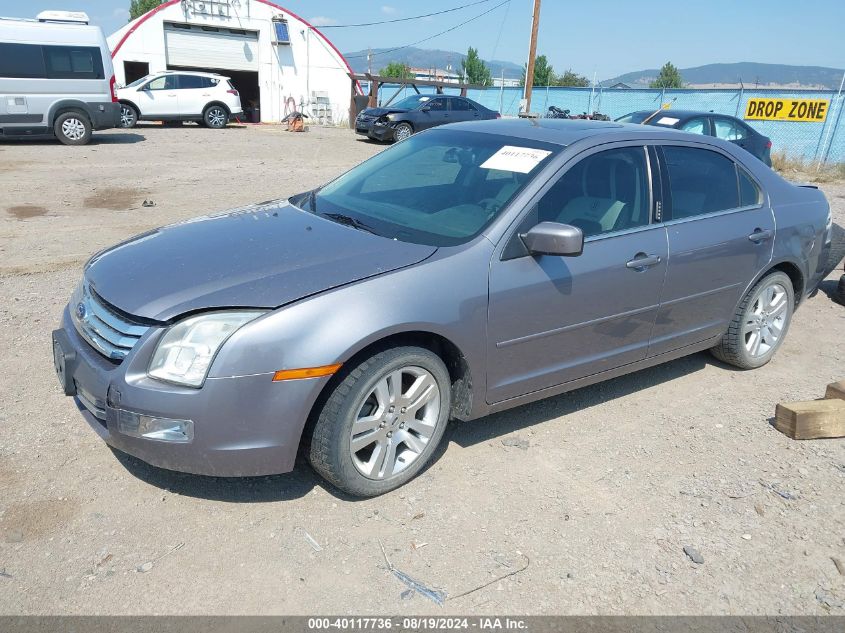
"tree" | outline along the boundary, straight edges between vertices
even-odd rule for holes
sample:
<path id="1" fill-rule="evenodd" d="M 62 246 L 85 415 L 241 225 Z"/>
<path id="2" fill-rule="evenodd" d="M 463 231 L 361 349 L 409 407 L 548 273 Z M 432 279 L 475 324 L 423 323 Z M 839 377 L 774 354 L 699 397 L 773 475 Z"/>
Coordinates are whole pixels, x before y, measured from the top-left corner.
<path id="1" fill-rule="evenodd" d="M 413 77 L 410 67 L 406 64 L 399 62 L 390 62 L 387 66 L 381 69 L 378 74 L 383 77 L 387 77 L 401 79 L 409 79 Z"/>
<path id="2" fill-rule="evenodd" d="M 679 70 L 671 62 L 667 62 L 661 69 L 657 78 L 649 84 L 649 88 L 671 88 L 683 88 L 683 80 Z"/>
<path id="3" fill-rule="evenodd" d="M 537 87 L 554 85 L 555 79 L 553 68 L 549 63 L 545 55 L 540 55 L 535 58 L 533 86 Z M 525 84 L 527 65 L 524 65 L 520 82 L 523 87 Z"/>
<path id="4" fill-rule="evenodd" d="M 131 0 L 129 10 L 129 22 L 137 18 L 160 5 L 163 0 Z"/>
<path id="5" fill-rule="evenodd" d="M 460 73 L 461 80 L 473 84 L 485 86 L 492 86 L 492 77 L 490 69 L 486 66 L 485 62 L 479 57 L 477 49 L 469 47 L 466 58 L 462 60 L 461 65 L 462 69 Z"/>
<path id="6" fill-rule="evenodd" d="M 587 87 L 590 85 L 590 81 L 584 76 L 580 75 L 568 68 L 563 74 L 556 77 L 555 85 L 565 87 Z"/>

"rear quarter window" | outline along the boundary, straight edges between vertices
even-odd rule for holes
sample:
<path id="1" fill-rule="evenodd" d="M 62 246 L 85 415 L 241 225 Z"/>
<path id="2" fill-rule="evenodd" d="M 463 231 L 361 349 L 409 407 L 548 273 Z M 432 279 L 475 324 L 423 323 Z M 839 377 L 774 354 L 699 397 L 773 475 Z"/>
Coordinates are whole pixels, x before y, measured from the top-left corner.
<path id="1" fill-rule="evenodd" d="M 47 79 L 104 79 L 103 63 L 100 49 L 94 47 L 56 46 L 46 45 L 43 48 Z"/>

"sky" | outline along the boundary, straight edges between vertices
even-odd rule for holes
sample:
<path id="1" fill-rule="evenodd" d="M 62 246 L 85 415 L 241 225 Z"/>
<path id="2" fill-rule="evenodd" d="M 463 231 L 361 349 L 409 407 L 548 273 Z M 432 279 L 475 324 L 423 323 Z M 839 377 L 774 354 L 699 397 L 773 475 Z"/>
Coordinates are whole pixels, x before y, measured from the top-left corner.
<path id="1" fill-rule="evenodd" d="M 696 0 L 684 2 L 613 0 L 543 0 L 538 41 L 538 54 L 545 54 L 557 72 L 570 68 L 590 78 L 607 79 L 627 72 L 659 67 L 668 60 L 682 69 L 706 64 L 746 61 L 845 68 L 845 0 L 816 0 L 810 4 L 787 0 Z M 477 48 L 482 58 L 523 63 L 527 57 L 533 0 L 512 0 L 462 27 L 417 46 L 465 52 L 469 45 Z M 275 0 L 280 5 L 321 27 L 410 17 L 469 4 L 479 0 Z M 402 46 L 427 37 L 466 21 L 500 4 L 504 0 L 489 0 L 451 13 L 388 25 L 354 28 L 328 28 L 323 31 L 341 51 Z M 109 35 L 127 22 L 129 0 L 0 0 L 0 16 L 34 17 L 37 12 L 47 9 L 82 10 Z"/>

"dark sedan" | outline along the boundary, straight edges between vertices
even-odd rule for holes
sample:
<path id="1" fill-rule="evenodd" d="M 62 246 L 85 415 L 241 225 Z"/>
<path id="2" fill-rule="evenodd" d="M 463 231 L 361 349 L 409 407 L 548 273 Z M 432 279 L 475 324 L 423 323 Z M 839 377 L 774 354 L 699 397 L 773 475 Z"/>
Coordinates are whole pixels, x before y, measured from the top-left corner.
<path id="1" fill-rule="evenodd" d="M 712 136 L 731 142 L 741 147 L 771 167 L 771 140 L 758 132 L 742 121 L 732 116 L 708 112 L 672 110 L 640 111 L 630 113 L 615 120 L 621 123 L 638 123 L 679 129 L 691 133 Z"/>
<path id="2" fill-rule="evenodd" d="M 409 137 L 414 133 L 430 128 L 449 123 L 496 119 L 500 118 L 500 114 L 464 97 L 456 96 L 420 94 L 408 97 L 388 107 L 366 108 L 357 116 L 355 128 L 357 133 L 379 141 L 399 141 Z"/>

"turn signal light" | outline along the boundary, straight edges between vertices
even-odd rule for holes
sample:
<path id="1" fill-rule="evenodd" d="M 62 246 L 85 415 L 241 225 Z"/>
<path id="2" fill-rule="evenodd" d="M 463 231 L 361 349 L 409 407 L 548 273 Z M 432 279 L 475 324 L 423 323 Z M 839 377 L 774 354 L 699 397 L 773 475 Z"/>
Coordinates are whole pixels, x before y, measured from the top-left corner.
<path id="1" fill-rule="evenodd" d="M 325 366 L 309 368 L 294 369 L 280 370 L 274 373 L 273 382 L 300 379 L 328 376 L 332 375 L 338 371 L 343 364 L 340 363 Z"/>

